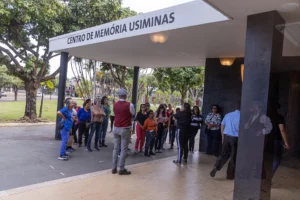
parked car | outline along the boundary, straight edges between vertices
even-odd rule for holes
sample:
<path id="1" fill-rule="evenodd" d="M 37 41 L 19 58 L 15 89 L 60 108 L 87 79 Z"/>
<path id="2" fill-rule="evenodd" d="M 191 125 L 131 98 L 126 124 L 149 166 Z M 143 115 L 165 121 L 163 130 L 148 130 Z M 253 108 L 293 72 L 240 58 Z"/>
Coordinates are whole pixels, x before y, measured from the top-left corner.
<path id="1" fill-rule="evenodd" d="M 41 92 L 37 92 L 37 97 L 42 97 L 42 93 Z"/>
<path id="2" fill-rule="evenodd" d="M 4 93 L 4 92 L 0 92 L 0 98 L 8 96 Z"/>

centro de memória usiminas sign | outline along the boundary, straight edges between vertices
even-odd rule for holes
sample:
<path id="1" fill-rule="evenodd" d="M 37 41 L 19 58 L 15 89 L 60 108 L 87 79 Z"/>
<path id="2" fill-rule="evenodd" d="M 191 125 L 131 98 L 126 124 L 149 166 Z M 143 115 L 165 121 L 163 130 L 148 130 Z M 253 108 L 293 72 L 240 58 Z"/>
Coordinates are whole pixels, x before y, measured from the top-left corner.
<path id="1" fill-rule="evenodd" d="M 128 32 L 149 28 L 157 26 L 161 26 L 161 25 L 174 23 L 175 19 L 175 12 L 171 12 L 171 13 L 143 19 L 134 21 L 132 22 L 121 24 L 116 25 L 114 24 L 110 27 L 101 29 L 94 31 L 78 35 L 69 37 L 67 40 L 67 44 L 72 44 L 86 41 L 113 35 Z"/>

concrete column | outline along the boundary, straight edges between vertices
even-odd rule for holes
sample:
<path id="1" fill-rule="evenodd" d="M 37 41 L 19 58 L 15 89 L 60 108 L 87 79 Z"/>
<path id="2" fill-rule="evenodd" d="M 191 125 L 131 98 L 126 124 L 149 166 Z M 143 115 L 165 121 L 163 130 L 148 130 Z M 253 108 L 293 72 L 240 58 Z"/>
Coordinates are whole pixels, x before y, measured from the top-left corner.
<path id="1" fill-rule="evenodd" d="M 242 90 L 242 101 L 239 139 L 236 166 L 234 193 L 234 200 L 270 200 L 272 163 L 273 159 L 272 150 L 272 134 L 266 135 L 261 133 L 263 126 L 259 121 L 256 123 L 249 123 L 253 117 L 255 110 L 260 110 L 259 116 L 268 115 L 274 124 L 272 126 L 277 125 L 274 120 L 276 120 L 276 105 L 277 103 L 276 92 L 270 91 L 270 78 L 271 66 L 275 66 L 279 64 L 282 55 L 283 39 L 283 35 L 275 29 L 276 25 L 285 23 L 277 11 L 273 11 L 264 13 L 248 16 L 247 23 L 245 54 L 245 65 L 244 80 Z"/>
<path id="2" fill-rule="evenodd" d="M 135 65 L 134 70 L 133 82 L 132 97 L 132 103 L 135 107 L 136 108 L 138 101 L 137 103 L 138 99 L 138 84 L 139 74 L 139 70 L 140 68 L 136 66 Z"/>
<path id="3" fill-rule="evenodd" d="M 68 63 L 68 59 L 69 53 L 65 52 L 62 52 L 61 54 L 60 67 L 59 79 L 58 94 L 57 110 L 59 110 L 63 108 L 64 107 L 64 103 L 66 87 L 67 75 Z M 59 131 L 57 131 L 57 127 L 56 126 L 55 133 L 55 139 L 59 140 L 61 137 Z M 60 119 L 57 115 L 56 122 L 57 125 Z"/>

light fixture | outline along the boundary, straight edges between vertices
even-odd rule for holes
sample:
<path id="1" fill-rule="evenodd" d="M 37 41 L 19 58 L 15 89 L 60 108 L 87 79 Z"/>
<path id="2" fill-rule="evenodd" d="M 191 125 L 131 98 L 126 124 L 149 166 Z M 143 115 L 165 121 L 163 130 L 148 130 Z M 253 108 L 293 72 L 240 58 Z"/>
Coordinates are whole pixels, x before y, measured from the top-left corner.
<path id="1" fill-rule="evenodd" d="M 242 64 L 241 67 L 240 72 L 241 70 L 241 79 L 243 83 L 244 77 L 244 64 Z"/>
<path id="2" fill-rule="evenodd" d="M 285 13 L 290 12 L 292 12 L 296 10 L 297 8 L 298 10 L 299 4 L 295 2 L 291 2 L 289 3 L 284 4 L 278 8 L 278 11 L 281 12 Z"/>
<path id="3" fill-rule="evenodd" d="M 230 66 L 234 63 L 235 59 L 236 58 L 233 57 L 229 58 L 220 58 L 220 62 L 222 66 Z"/>
<path id="4" fill-rule="evenodd" d="M 169 36 L 169 32 L 159 32 L 157 33 L 153 33 L 149 35 L 152 42 L 157 43 L 164 43 L 168 40 Z"/>

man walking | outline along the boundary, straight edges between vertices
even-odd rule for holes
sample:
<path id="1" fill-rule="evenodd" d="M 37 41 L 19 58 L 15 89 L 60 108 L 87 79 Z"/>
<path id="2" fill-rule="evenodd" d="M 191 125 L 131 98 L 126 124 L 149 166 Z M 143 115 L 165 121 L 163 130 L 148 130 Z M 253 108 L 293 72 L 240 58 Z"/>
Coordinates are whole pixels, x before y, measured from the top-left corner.
<path id="1" fill-rule="evenodd" d="M 119 101 L 115 103 L 113 107 L 115 116 L 114 128 L 113 132 L 114 136 L 113 162 L 112 173 L 115 174 L 117 173 L 118 155 L 121 149 L 120 160 L 120 165 L 119 163 L 120 168 L 119 175 L 129 175 L 132 173 L 126 169 L 125 168 L 125 163 L 127 155 L 128 148 L 130 141 L 131 137 L 131 133 L 132 119 L 135 112 L 134 105 L 129 102 L 126 101 L 127 97 L 127 91 L 123 88 L 122 88 L 118 91 Z"/>
<path id="2" fill-rule="evenodd" d="M 235 167 L 237 151 L 238 139 L 239 130 L 240 116 L 240 108 L 239 104 L 238 104 L 235 111 L 233 112 L 228 113 L 224 118 L 221 124 L 222 142 L 222 150 L 221 154 L 217 159 L 213 169 L 210 174 L 211 177 L 215 177 L 216 172 L 221 170 L 230 157 L 230 161 L 228 165 L 227 171 L 227 175 L 226 179 L 234 180 L 235 171 Z"/>

